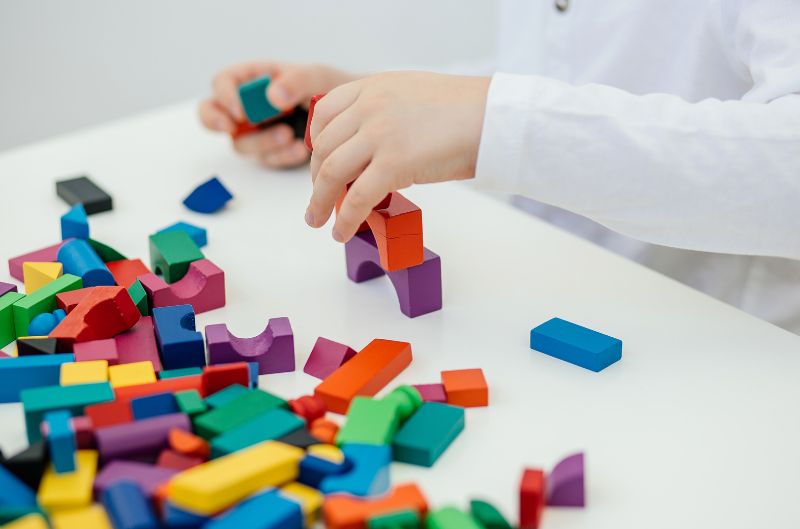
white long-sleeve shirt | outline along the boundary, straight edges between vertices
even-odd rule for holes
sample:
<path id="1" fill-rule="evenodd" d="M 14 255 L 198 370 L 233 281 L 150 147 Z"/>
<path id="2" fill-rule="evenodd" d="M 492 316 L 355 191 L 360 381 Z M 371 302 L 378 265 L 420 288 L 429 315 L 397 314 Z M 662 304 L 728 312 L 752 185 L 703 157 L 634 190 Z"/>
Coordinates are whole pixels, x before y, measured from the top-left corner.
<path id="1" fill-rule="evenodd" d="M 800 0 L 504 0 L 496 69 L 490 86 L 475 179 L 480 187 L 530 197 L 523 207 L 549 221 L 779 325 L 800 333 Z"/>

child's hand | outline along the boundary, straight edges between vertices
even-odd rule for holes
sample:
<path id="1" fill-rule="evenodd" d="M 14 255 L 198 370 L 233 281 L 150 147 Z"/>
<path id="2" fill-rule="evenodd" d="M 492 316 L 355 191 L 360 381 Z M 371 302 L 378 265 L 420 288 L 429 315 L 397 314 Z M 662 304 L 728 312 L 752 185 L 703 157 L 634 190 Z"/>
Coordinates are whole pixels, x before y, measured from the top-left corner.
<path id="1" fill-rule="evenodd" d="M 200 104 L 199 112 L 202 123 L 210 130 L 228 133 L 234 132 L 237 123 L 247 121 L 238 94 L 239 86 L 248 81 L 268 74 L 272 79 L 267 94 L 270 101 L 275 107 L 285 111 L 300 104 L 307 106 L 309 99 L 315 94 L 328 91 L 344 83 L 352 81 L 357 77 L 329 67 L 318 65 L 296 65 L 265 61 L 259 61 L 235 65 L 217 74 L 212 81 L 213 96 Z M 234 140 L 234 147 L 239 153 L 253 157 L 266 166 L 273 168 L 281 168 L 299 165 L 308 160 L 309 155 L 301 140 L 296 139 L 291 128 L 285 124 L 277 124 L 264 130 L 246 135 Z"/>
<path id="2" fill-rule="evenodd" d="M 306 214 L 306 222 L 313 227 L 322 227 L 331 215 L 336 201 L 349 182 L 354 181 L 343 202 L 333 229 L 333 238 L 340 242 L 348 241 L 371 211 L 388 193 L 414 184 L 473 178 L 490 78 L 455 76 L 427 73 L 409 72 L 380 74 L 346 84 L 331 91 L 316 104 L 310 132 L 314 149 L 311 161 L 313 192 Z"/>

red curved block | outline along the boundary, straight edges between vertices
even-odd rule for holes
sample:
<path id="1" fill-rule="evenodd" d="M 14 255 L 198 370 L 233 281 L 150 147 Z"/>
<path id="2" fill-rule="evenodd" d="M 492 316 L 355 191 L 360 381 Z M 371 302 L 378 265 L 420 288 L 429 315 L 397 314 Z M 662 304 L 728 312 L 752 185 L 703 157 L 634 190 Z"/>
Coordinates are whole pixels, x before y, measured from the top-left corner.
<path id="1" fill-rule="evenodd" d="M 129 329 L 139 321 L 140 314 L 136 306 L 125 288 L 117 286 L 97 286 L 51 331 L 49 337 L 57 339 L 60 346 L 71 348 L 73 343 L 109 338 Z"/>
<path id="2" fill-rule="evenodd" d="M 56 293 L 56 305 L 67 313 L 69 313 L 86 297 L 90 294 L 94 287 L 88 287 L 64 292 Z"/>
<path id="3" fill-rule="evenodd" d="M 151 308 L 188 304 L 192 305 L 193 309 L 196 314 L 225 306 L 225 290 L 224 271 L 207 259 L 202 259 L 190 263 L 188 271 L 183 278 L 169 285 L 156 275 L 151 273 L 139 277 L 140 282 L 146 291 Z"/>
<path id="4" fill-rule="evenodd" d="M 225 324 L 206 325 L 205 332 L 209 364 L 220 364 L 236 362 L 257 362 L 259 366 L 259 374 L 279 373 L 295 371 L 295 364 L 293 332 L 288 317 L 270 319 L 265 330 L 260 334 L 251 338 L 239 338 L 230 333 Z"/>

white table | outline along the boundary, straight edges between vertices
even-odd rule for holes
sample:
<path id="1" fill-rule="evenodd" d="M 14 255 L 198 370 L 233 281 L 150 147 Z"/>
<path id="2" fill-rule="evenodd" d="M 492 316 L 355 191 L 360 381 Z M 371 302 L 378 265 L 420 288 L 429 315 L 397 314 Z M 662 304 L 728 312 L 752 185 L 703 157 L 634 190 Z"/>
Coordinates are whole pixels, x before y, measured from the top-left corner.
<path id="1" fill-rule="evenodd" d="M 415 360 L 396 382 L 413 383 L 437 382 L 439 370 L 482 366 L 490 384 L 491 407 L 467 410 L 467 429 L 431 470 L 394 464 L 392 481 L 418 480 L 433 506 L 465 505 L 476 496 L 494 501 L 511 520 L 516 520 L 517 486 L 524 465 L 551 467 L 560 457 L 581 449 L 587 453 L 588 505 L 585 510 L 549 509 L 543 519 L 543 528 L 582 527 L 596 529 L 702 527 L 706 528 L 799 527 L 800 515 L 796 474 L 800 471 L 798 407 L 800 400 L 800 339 L 460 185 L 426 186 L 406 192 L 424 210 L 425 245 L 442 256 L 444 309 L 412 320 L 401 314 L 387 278 L 356 285 L 346 278 L 343 249 L 330 238 L 329 229 L 311 230 L 302 221 L 310 190 L 307 169 L 271 173 L 233 155 L 226 138 L 202 132 L 189 103 L 0 154 L 0 189 L 2 193 L 0 261 L 55 242 L 59 236 L 59 217 L 67 208 L 55 195 L 53 180 L 86 172 L 114 197 L 114 211 L 89 217 L 93 236 L 129 255 L 148 259 L 147 234 L 183 219 L 208 228 L 209 242 L 204 254 L 226 271 L 228 306 L 198 317 L 198 326 L 225 321 L 236 335 L 249 336 L 261 332 L 268 317 L 289 316 L 295 333 L 298 372 L 261 377 L 261 386 L 287 398 L 311 392 L 316 381 L 300 370 L 318 335 L 345 342 L 359 349 L 375 336 L 412 342 Z M 556 315 L 623 339 L 623 360 L 598 375 L 528 349 L 529 329 Z M 237 197 L 224 212 L 210 217 L 191 213 L 180 202 L 197 183 L 217 173 Z M 7 453 L 23 447 L 23 425 L 17 404 L 0 407 L 0 444 Z"/>

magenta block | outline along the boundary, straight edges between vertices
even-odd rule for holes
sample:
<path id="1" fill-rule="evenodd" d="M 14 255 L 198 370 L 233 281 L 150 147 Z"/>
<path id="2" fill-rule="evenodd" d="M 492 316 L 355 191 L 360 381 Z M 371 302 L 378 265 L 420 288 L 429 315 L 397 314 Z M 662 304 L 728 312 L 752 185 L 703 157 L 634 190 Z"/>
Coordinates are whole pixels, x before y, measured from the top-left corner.
<path id="1" fill-rule="evenodd" d="M 99 498 L 103 491 L 113 483 L 123 480 L 133 481 L 139 485 L 147 497 L 152 497 L 157 488 L 180 471 L 179 470 L 137 462 L 116 460 L 106 464 L 96 476 L 93 485 L 94 497 Z"/>
<path id="2" fill-rule="evenodd" d="M 425 402 L 433 402 L 446 403 L 447 401 L 445 390 L 443 384 L 437 383 L 432 384 L 428 384 L 414 385 L 413 387 L 417 389 Z"/>
<path id="3" fill-rule="evenodd" d="M 17 286 L 10 283 L 8 283 L 0 281 L 0 297 L 1 297 L 7 293 L 12 292 L 17 292 L 18 290 Z"/>
<path id="4" fill-rule="evenodd" d="M 84 342 L 78 342 L 73 345 L 73 351 L 76 362 L 103 360 L 107 360 L 109 365 L 115 365 L 119 363 L 116 340 L 112 338 L 109 339 L 95 340 Z"/>
<path id="5" fill-rule="evenodd" d="M 339 367 L 353 357 L 357 352 L 346 345 L 319 336 L 312 350 L 304 367 L 304 372 L 319 379 L 324 379 Z"/>
<path id="6" fill-rule="evenodd" d="M 177 428 L 191 432 L 191 424 L 187 415 L 180 413 L 175 413 L 96 429 L 95 436 L 98 450 L 103 461 L 108 461 L 116 459 L 135 459 L 151 457 L 157 457 L 161 450 L 168 446 L 168 433 L 170 429 Z"/>
<path id="7" fill-rule="evenodd" d="M 411 318 L 439 310 L 442 306 L 441 261 L 438 255 L 425 248 L 423 263 L 406 269 L 386 273 L 381 266 L 377 245 L 371 231 L 368 230 L 357 234 L 345 244 L 347 276 L 353 281 L 358 283 L 387 274 L 393 285 L 399 300 L 401 312 Z"/>
<path id="8" fill-rule="evenodd" d="M 16 257 L 9 259 L 9 272 L 12 277 L 20 281 L 24 281 L 22 266 L 24 262 L 53 262 L 57 261 L 58 252 L 63 244 L 74 239 L 67 239 L 54 245 L 44 248 Z"/>
<path id="9" fill-rule="evenodd" d="M 155 372 L 159 372 L 163 369 L 156 342 L 153 324 L 151 316 L 144 316 L 129 330 L 114 337 L 116 343 L 118 358 L 118 363 L 122 364 L 143 361 L 148 361 L 152 362 Z"/>
<path id="10" fill-rule="evenodd" d="M 180 280 L 169 285 L 156 275 L 151 273 L 139 277 L 140 282 L 146 291 L 151 308 L 188 304 L 192 305 L 196 314 L 225 306 L 225 289 L 224 272 L 207 258 L 190 263 L 187 273 Z"/>
<path id="11" fill-rule="evenodd" d="M 78 416 L 71 419 L 71 424 L 72 428 L 75 433 L 76 443 L 78 449 L 92 449 L 96 447 L 93 424 L 90 418 L 86 416 Z"/>
<path id="12" fill-rule="evenodd" d="M 260 334 L 251 338 L 240 338 L 233 335 L 229 332 L 225 324 L 206 325 L 205 333 L 208 355 L 209 365 L 239 362 L 256 362 L 259 366 L 259 374 L 281 373 L 295 371 L 295 362 L 293 332 L 288 318 L 282 317 L 269 319 L 266 329 Z"/>
<path id="13" fill-rule="evenodd" d="M 565 458 L 555 465 L 546 480 L 546 502 L 548 506 L 571 507 L 585 507 L 584 458 L 584 453 L 576 453 Z"/>

